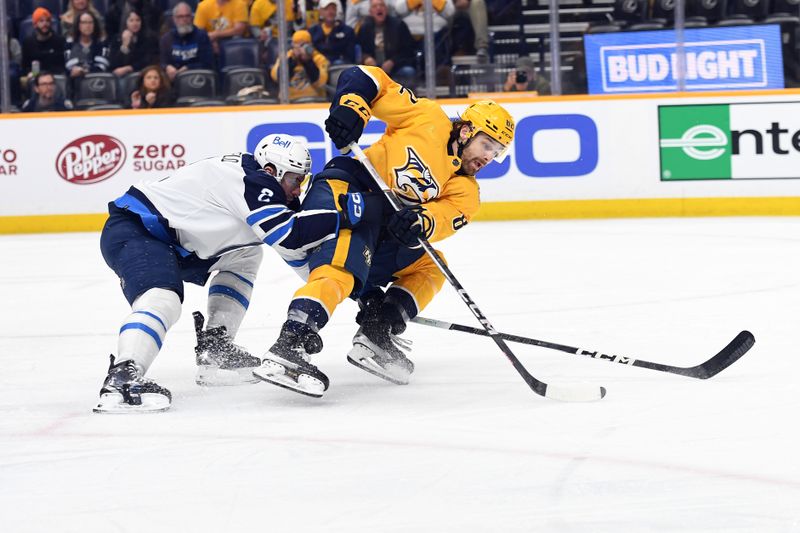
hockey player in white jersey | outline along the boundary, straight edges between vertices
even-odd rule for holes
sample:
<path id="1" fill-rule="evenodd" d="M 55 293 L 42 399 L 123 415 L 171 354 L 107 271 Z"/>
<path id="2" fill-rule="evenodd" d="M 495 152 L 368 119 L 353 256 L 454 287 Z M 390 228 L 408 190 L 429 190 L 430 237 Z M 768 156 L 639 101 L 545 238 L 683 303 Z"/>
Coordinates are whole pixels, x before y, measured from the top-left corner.
<path id="1" fill-rule="evenodd" d="M 101 251 L 106 262 L 120 278 L 122 290 L 133 310 L 120 327 L 117 357 L 112 357 L 95 412 L 139 412 L 167 410 L 171 403 L 171 392 L 144 376 L 163 344 L 166 333 L 180 316 L 184 281 L 204 286 L 212 273 L 216 272 L 209 285 L 208 322 L 204 331 L 202 315 L 195 316 L 198 338 L 196 351 L 198 364 L 197 383 L 214 385 L 257 382 L 251 371 L 262 362 L 232 342 L 244 317 L 262 257 L 260 243 L 271 245 L 302 277 L 307 276 L 307 251 L 359 222 L 364 210 L 347 208 L 349 203 L 362 201 L 355 195 L 342 195 L 339 210 L 312 210 L 298 213 L 301 184 L 311 170 L 311 157 L 304 143 L 288 135 L 269 135 L 259 142 L 253 154 L 238 153 L 209 158 L 190 164 L 162 180 L 138 184 L 108 206 L 110 215 L 101 234 Z"/>

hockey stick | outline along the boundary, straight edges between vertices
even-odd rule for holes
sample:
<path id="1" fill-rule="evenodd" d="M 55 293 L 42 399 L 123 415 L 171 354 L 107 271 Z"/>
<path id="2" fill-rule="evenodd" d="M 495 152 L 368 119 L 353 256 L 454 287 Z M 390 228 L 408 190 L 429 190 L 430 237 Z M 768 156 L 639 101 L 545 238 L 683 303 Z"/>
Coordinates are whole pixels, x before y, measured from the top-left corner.
<path id="1" fill-rule="evenodd" d="M 638 367 L 700 379 L 709 379 L 731 365 L 748 352 L 755 342 L 753 334 L 748 331 L 742 331 L 726 346 L 718 353 L 703 363 L 692 367 L 679 367 L 616 355 L 611 355 L 600 352 L 577 348 L 541 340 L 504 333 L 497 333 L 501 338 L 508 341 L 537 346 L 615 363 Z M 415 323 L 438 328 L 463 332 L 483 336 L 489 335 L 486 331 L 469 326 L 431 319 L 418 316 L 411 320 Z"/>
<path id="2" fill-rule="evenodd" d="M 535 377 L 527 371 L 486 317 L 426 239 L 420 237 L 419 241 L 424 250 L 428 254 L 484 328 L 485 334 L 491 337 L 526 383 L 534 392 L 544 397 L 565 401 L 591 401 L 603 398 L 606 393 L 606 388 L 587 385 L 549 385 Z M 393 191 L 385 183 L 359 146 L 354 141 L 349 148 L 366 169 L 384 194 L 395 211 L 400 211 L 403 207 Z"/>

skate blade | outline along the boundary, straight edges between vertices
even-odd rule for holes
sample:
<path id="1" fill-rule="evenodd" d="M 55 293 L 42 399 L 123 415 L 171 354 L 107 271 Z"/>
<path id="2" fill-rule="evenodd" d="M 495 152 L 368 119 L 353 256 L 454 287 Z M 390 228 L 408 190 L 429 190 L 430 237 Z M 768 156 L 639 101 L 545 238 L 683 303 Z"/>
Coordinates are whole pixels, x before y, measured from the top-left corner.
<path id="1" fill-rule="evenodd" d="M 235 386 L 258 383 L 260 381 L 253 375 L 253 371 L 259 367 L 245 367 L 237 369 L 224 369 L 214 366 L 200 365 L 197 369 L 195 380 L 198 385 L 203 386 L 215 387 L 220 386 Z"/>
<path id="2" fill-rule="evenodd" d="M 122 395 L 118 393 L 108 393 L 101 396 L 99 403 L 93 408 L 93 412 L 107 414 L 140 414 L 167 411 L 171 405 L 171 400 L 161 394 L 145 393 L 141 395 L 142 401 L 142 405 L 133 405 L 124 403 Z"/>
<path id="3" fill-rule="evenodd" d="M 322 398 L 322 395 L 325 391 L 325 384 L 316 378 L 311 377 L 307 374 L 301 374 L 295 379 L 283 373 L 277 373 L 272 366 L 280 366 L 273 363 L 270 367 L 264 368 L 263 366 L 253 371 L 253 375 L 261 380 L 294 392 L 315 398 Z M 280 367 L 283 371 L 285 368 Z"/>
<path id="4" fill-rule="evenodd" d="M 357 343 L 350 352 L 347 357 L 348 362 L 365 371 L 382 379 L 398 385 L 408 385 L 410 378 L 410 373 L 395 365 L 390 365 L 384 368 L 377 364 L 372 357 L 374 353 L 366 347 Z"/>

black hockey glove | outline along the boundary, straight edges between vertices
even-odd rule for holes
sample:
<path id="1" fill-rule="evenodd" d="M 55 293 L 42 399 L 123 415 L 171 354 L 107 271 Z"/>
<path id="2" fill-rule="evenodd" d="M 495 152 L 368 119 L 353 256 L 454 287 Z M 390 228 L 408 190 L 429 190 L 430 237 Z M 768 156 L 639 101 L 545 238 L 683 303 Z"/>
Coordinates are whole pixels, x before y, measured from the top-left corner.
<path id="1" fill-rule="evenodd" d="M 325 122 L 325 126 L 329 136 L 339 150 L 345 149 L 349 144 L 358 140 L 362 134 L 365 124 L 369 121 L 371 113 L 367 105 L 362 98 L 354 94 L 341 96 L 337 106 L 333 108 Z"/>
<path id="2" fill-rule="evenodd" d="M 341 106 L 337 106 L 330 114 L 325 122 L 326 130 L 329 136 L 338 149 L 341 150 L 359 139 L 364 129 L 364 122 L 361 116 L 355 111 L 349 107 Z"/>
<path id="3" fill-rule="evenodd" d="M 392 214 L 387 225 L 387 229 L 391 236 L 403 245 L 410 248 L 415 248 L 419 246 L 418 240 L 424 237 L 423 219 L 420 213 L 421 208 L 405 208 Z"/>
<path id="4" fill-rule="evenodd" d="M 382 193 L 356 193 L 341 194 L 338 198 L 338 204 L 341 209 L 340 218 L 340 228 L 350 229 L 359 224 L 371 224 L 381 225 L 383 220 L 383 216 L 385 205 L 388 205 Z"/>

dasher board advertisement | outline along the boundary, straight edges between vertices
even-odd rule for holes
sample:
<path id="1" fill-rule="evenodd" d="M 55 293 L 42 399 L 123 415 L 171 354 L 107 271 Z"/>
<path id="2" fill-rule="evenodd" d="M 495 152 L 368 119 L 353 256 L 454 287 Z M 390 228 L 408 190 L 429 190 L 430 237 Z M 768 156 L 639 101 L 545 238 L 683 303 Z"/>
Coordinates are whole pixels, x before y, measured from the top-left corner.
<path id="1" fill-rule="evenodd" d="M 590 94 L 611 94 L 645 92 L 669 92 L 678 90 L 677 74 L 681 56 L 685 59 L 685 90 L 693 91 L 784 88 L 780 27 L 774 24 L 710 28 L 686 29 L 683 33 L 683 56 L 679 55 L 675 30 L 640 31 L 588 34 L 584 36 L 584 42 L 588 85 Z"/>
<path id="2" fill-rule="evenodd" d="M 659 144 L 662 181 L 740 179 L 800 179 L 800 102 L 754 102 L 733 104 L 681 105 L 659 106 Z"/>

